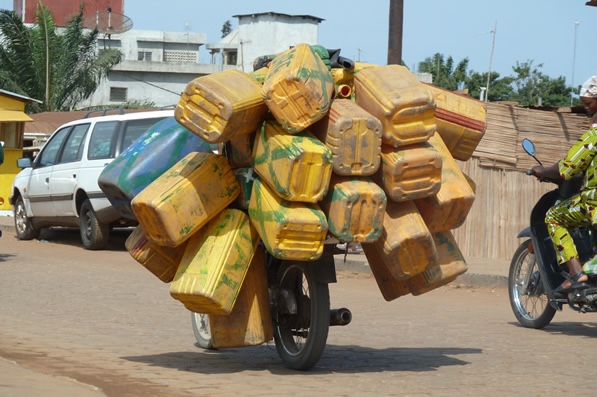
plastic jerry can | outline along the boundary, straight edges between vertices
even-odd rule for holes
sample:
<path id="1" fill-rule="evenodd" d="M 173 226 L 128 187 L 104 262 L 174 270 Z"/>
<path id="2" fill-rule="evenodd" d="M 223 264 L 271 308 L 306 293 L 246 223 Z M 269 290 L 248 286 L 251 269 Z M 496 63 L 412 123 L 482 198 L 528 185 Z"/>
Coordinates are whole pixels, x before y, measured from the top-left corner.
<path id="1" fill-rule="evenodd" d="M 252 190 L 253 182 L 256 176 L 252 167 L 244 167 L 233 170 L 234 174 L 236 178 L 240 188 L 240 192 L 238 196 L 233 203 L 236 208 L 243 210 L 248 210 L 250 198 Z"/>
<path id="2" fill-rule="evenodd" d="M 261 87 L 250 75 L 238 70 L 231 69 L 199 77 L 188 83 L 181 97 L 175 110 L 175 118 L 184 126 L 210 143 L 219 143 L 224 142 L 236 136 L 253 132 L 257 130 L 262 118 L 267 113 L 267 107 L 261 95 Z"/>
<path id="3" fill-rule="evenodd" d="M 406 280 L 396 279 L 390 270 L 387 262 L 383 260 L 382 252 L 378 250 L 378 246 L 371 244 L 362 244 L 363 250 L 365 254 L 371 270 L 380 291 L 384 299 L 389 302 L 401 296 L 408 295 L 410 292 L 409 286 Z"/>
<path id="4" fill-rule="evenodd" d="M 268 68 L 269 67 L 265 66 L 253 71 L 248 74 L 257 82 L 261 85 L 264 83 L 266 76 L 268 72 Z"/>
<path id="5" fill-rule="evenodd" d="M 145 236 L 140 226 L 137 226 L 125 242 L 125 247 L 131 256 L 148 270 L 162 281 L 168 283 L 172 281 L 178 268 L 186 247 L 186 242 L 174 248 L 161 246 L 151 243 Z"/>
<path id="6" fill-rule="evenodd" d="M 259 178 L 254 180 L 248 212 L 252 223 L 257 230 L 268 252 L 276 258 L 286 260 L 312 261 L 318 259 L 323 253 L 324 243 L 328 229 L 328 225 L 323 211 L 315 204 L 286 201 L 279 197 L 277 193 Z"/>
<path id="7" fill-rule="evenodd" d="M 126 218 L 135 219 L 131 206 L 131 202 L 134 197 L 158 177 L 191 152 L 212 152 L 209 144 L 188 130 L 176 121 L 172 116 L 157 123 L 149 129 L 103 169 L 98 179 L 98 185 L 106 195 L 112 205 Z"/>
<path id="8" fill-rule="evenodd" d="M 281 126 L 292 134 L 299 133 L 323 117 L 328 111 L 334 91 L 334 83 L 331 73 L 320 57 L 306 44 L 300 44 L 284 52 L 273 59 L 262 87 L 264 99 L 269 109 Z"/>
<path id="9" fill-rule="evenodd" d="M 226 209 L 213 219 L 199 232 L 195 234 L 190 238 L 176 274 L 170 286 L 170 293 L 172 297 L 182 302 L 187 309 L 200 313 L 224 315 L 230 314 L 236 301 L 258 243 L 259 237 L 246 214 L 240 210 L 232 209 Z"/>
<path id="10" fill-rule="evenodd" d="M 441 187 L 442 167 L 442 159 L 439 153 L 427 142 L 417 143 L 396 148 L 388 145 L 382 145 L 382 152 L 381 157 L 382 161 L 381 172 L 373 179 L 381 185 L 390 199 L 396 201 L 406 201 L 435 195 Z"/>
<path id="11" fill-rule="evenodd" d="M 335 99 L 332 103 L 328 114 L 308 129 L 333 152 L 333 171 L 339 175 L 365 176 L 374 174 L 379 168 L 380 161 L 382 126 L 379 120 L 361 108 L 355 103 L 348 99 Z"/>
<path id="12" fill-rule="evenodd" d="M 273 339 L 273 331 L 265 266 L 264 247 L 258 244 L 235 304 L 230 314 L 225 316 L 217 315 L 209 315 L 210 329 L 214 348 L 229 348 L 260 345 Z"/>
<path id="13" fill-rule="evenodd" d="M 229 162 L 230 166 L 234 169 L 239 168 L 252 166 L 252 156 L 253 144 L 255 140 L 255 133 L 251 133 L 238 136 L 231 139 L 224 144 L 224 153 Z"/>
<path id="14" fill-rule="evenodd" d="M 460 275 L 466 272 L 468 268 L 465 260 L 450 230 L 442 232 L 437 232 L 433 233 L 434 244 L 438 253 L 438 263 L 427 269 L 419 275 L 417 275 L 407 281 L 412 294 L 419 295 L 447 284 L 453 281 Z"/>
<path id="15" fill-rule="evenodd" d="M 382 138 L 384 143 L 395 147 L 427 141 L 430 136 L 436 131 L 435 112 L 435 104 L 430 90 L 413 75 L 406 67 L 398 65 L 388 65 L 363 69 L 355 75 L 355 99 L 357 104 L 380 120 L 383 126 L 383 133 Z"/>
<path id="16" fill-rule="evenodd" d="M 394 278 L 404 280 L 422 272 L 428 267 L 437 263 L 438 255 L 434 245 L 432 236 L 418 212 L 416 207 L 411 201 L 401 202 L 395 202 L 389 201 L 387 204 L 386 213 L 383 220 L 383 231 L 381 237 L 375 242 L 368 244 L 362 244 L 363 250 L 367 256 L 370 250 L 375 249 Z"/>
<path id="17" fill-rule="evenodd" d="M 418 208 L 420 213 L 431 232 L 451 230 L 461 226 L 467 216 L 474 201 L 475 195 L 473 190 L 470 184 L 451 155 L 440 136 L 436 133 L 428 142 L 438 151 L 442 159 L 442 176 L 441 187 L 437 194 L 414 201 Z"/>
<path id="18" fill-rule="evenodd" d="M 386 195 L 380 187 L 367 178 L 352 178 L 333 175 L 331 180 L 329 192 L 319 204 L 327 218 L 329 232 L 339 240 L 345 242 L 373 242 L 380 238 L 383 228 L 383 221 L 387 203 Z"/>
<path id="19" fill-rule="evenodd" d="M 269 185 L 274 188 L 278 195 L 285 200 L 315 203 L 321 199 L 327 192 L 332 171 L 333 156 L 331 150 L 308 131 L 294 135 L 288 134 L 276 121 L 266 121 L 256 137 L 253 149 L 254 153 L 253 166 L 257 174 Z"/>
<path id="20" fill-rule="evenodd" d="M 132 201 L 132 209 L 138 221 L 146 235 L 150 240 L 160 245 L 174 247 L 182 243 L 236 199 L 240 192 L 239 185 L 226 159 L 222 156 L 211 153 L 191 153 L 181 160 L 140 192 Z"/>
<path id="21" fill-rule="evenodd" d="M 484 134 L 486 129 L 486 106 L 484 102 L 468 96 L 462 95 L 428 84 L 427 86 L 433 94 L 436 106 L 436 117 L 437 131 L 442 138 L 448 149 L 454 158 L 463 161 L 469 160 Z"/>

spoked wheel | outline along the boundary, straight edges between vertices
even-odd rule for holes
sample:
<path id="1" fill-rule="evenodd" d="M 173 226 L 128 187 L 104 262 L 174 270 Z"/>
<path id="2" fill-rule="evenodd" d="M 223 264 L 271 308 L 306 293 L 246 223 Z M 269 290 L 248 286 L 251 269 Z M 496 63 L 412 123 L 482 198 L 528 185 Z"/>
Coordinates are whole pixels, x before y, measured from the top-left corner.
<path id="1" fill-rule="evenodd" d="M 329 289 L 327 283 L 316 281 L 309 263 L 282 262 L 278 273 L 279 287 L 278 296 L 273 315 L 275 344 L 278 352 L 283 361 L 288 368 L 299 370 L 306 370 L 315 365 L 320 358 L 326 345 L 330 321 Z"/>
<path id="2" fill-rule="evenodd" d="M 198 345 L 202 348 L 210 350 L 215 350 L 213 346 L 213 342 L 211 336 L 209 317 L 207 314 L 201 313 L 191 312 L 192 325 L 194 334 Z"/>
<path id="3" fill-rule="evenodd" d="M 527 240 L 521 244 L 515 253 L 511 262 L 508 282 L 510 303 L 515 316 L 521 325 L 528 328 L 540 329 L 548 325 L 551 321 L 556 313 L 556 309 L 550 305 L 545 290 L 539 271 L 538 264 L 534 254 L 530 253 L 528 247 L 532 240 Z"/>

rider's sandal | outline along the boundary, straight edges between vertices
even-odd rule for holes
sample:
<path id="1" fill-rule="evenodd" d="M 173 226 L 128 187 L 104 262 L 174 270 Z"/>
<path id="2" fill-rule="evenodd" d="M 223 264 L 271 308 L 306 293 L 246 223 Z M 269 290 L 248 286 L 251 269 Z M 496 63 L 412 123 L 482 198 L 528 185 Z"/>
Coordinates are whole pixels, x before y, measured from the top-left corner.
<path id="1" fill-rule="evenodd" d="M 570 286 L 563 288 L 563 284 L 557 287 L 554 291 L 554 295 L 565 296 L 570 292 L 571 292 L 576 288 L 576 284 L 579 284 L 579 279 L 582 277 L 588 275 L 582 271 L 581 272 L 571 275 L 573 274 L 567 274 L 566 279 L 567 280 L 571 282 Z M 581 282 L 584 283 L 586 282 Z"/>

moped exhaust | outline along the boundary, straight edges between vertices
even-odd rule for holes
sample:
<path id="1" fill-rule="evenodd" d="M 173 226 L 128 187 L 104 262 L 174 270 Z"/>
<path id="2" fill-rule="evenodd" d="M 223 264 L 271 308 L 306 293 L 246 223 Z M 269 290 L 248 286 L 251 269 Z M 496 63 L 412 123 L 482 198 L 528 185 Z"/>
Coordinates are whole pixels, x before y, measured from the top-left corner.
<path id="1" fill-rule="evenodd" d="M 330 326 L 342 325 L 340 326 L 348 325 L 352 319 L 352 315 L 349 309 L 345 308 L 341 308 L 337 309 L 330 309 Z"/>

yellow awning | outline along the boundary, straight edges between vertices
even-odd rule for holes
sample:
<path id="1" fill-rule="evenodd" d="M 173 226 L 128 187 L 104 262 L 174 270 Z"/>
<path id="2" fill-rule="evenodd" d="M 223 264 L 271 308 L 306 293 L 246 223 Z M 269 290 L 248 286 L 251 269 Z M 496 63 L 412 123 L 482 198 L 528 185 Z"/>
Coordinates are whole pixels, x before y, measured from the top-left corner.
<path id="1" fill-rule="evenodd" d="M 25 122 L 29 121 L 33 121 L 33 119 L 23 112 L 19 111 L 9 110 L 0 110 L 0 122 L 6 122 L 17 121 Z"/>

